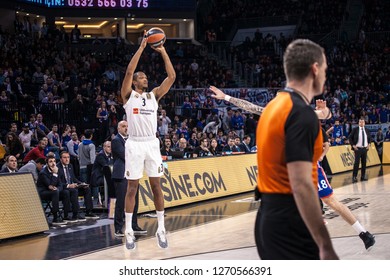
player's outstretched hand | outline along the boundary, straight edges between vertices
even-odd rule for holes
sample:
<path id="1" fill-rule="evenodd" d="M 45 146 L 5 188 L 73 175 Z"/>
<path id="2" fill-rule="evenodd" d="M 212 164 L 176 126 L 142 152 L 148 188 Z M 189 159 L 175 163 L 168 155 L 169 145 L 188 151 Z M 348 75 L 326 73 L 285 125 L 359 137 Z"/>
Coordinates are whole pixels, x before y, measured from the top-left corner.
<path id="1" fill-rule="evenodd" d="M 318 110 L 317 116 L 318 114 L 319 119 L 327 119 L 331 117 L 330 110 L 327 106 L 327 102 L 324 100 L 319 99 L 317 100 L 316 101 L 316 106 L 315 108 L 317 112 Z"/>
<path id="2" fill-rule="evenodd" d="M 327 102 L 325 100 L 319 99 L 317 100 L 316 101 L 316 110 L 322 110 L 326 108 L 327 106 Z"/>
<path id="3" fill-rule="evenodd" d="M 144 49 L 145 49 L 147 45 L 147 41 L 146 32 L 148 31 L 144 30 L 143 38 L 140 44 L 140 47 Z"/>
<path id="4" fill-rule="evenodd" d="M 214 86 L 210 86 L 209 89 L 214 93 L 211 96 L 214 98 L 222 100 L 225 98 L 225 94 L 219 89 Z"/>

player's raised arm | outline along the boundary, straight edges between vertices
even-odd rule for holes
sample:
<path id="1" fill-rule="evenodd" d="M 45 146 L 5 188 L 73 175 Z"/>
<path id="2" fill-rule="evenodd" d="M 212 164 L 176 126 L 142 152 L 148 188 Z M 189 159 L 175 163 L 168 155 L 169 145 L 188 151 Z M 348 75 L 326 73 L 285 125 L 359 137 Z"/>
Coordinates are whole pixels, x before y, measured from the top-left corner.
<path id="1" fill-rule="evenodd" d="M 332 114 L 330 110 L 327 106 L 327 104 L 325 100 L 319 100 L 321 99 L 317 100 L 316 99 L 316 104 L 315 111 L 319 119 L 323 120 L 330 119 L 332 116 Z"/>
<path id="2" fill-rule="evenodd" d="M 237 98 L 232 97 L 224 93 L 219 89 L 214 86 L 210 86 L 209 90 L 213 91 L 214 94 L 210 96 L 217 99 L 224 100 L 225 100 L 236 106 L 249 112 L 254 114 L 261 115 L 261 114 L 264 109 L 265 108 L 255 104 L 254 104 L 248 101 Z"/>
<path id="3" fill-rule="evenodd" d="M 133 76 L 138 63 L 143 51 L 145 48 L 147 44 L 147 40 L 145 37 L 146 31 L 144 31 L 144 37 L 141 43 L 140 44 L 139 48 L 130 61 L 127 67 L 125 76 L 122 84 L 121 91 L 121 96 L 123 100 L 124 103 L 126 103 L 131 93 L 132 89 Z"/>
<path id="4" fill-rule="evenodd" d="M 161 45 L 157 47 L 152 47 L 154 50 L 160 53 L 164 61 L 167 74 L 167 76 L 164 80 L 159 87 L 154 88 L 153 91 L 156 97 L 157 101 L 159 101 L 169 90 L 175 81 L 176 77 L 176 74 L 173 66 L 164 46 L 162 45 Z"/>

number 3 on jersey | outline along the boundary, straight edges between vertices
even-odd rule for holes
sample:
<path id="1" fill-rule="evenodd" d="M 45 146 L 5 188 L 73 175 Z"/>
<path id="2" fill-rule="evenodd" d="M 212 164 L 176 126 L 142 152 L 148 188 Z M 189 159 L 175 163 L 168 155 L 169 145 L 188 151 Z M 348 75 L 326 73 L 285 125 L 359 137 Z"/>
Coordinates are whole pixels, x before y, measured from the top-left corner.
<path id="1" fill-rule="evenodd" d="M 144 98 L 142 98 L 142 106 L 145 106 L 146 104 L 146 99 Z"/>

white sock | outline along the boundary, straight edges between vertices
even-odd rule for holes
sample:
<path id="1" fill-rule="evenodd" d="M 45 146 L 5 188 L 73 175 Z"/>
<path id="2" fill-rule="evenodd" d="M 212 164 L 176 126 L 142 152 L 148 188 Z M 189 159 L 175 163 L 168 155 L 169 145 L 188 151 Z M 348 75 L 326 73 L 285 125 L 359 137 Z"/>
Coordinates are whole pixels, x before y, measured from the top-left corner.
<path id="1" fill-rule="evenodd" d="M 125 225 L 126 227 L 125 232 L 133 232 L 132 225 L 132 221 L 133 213 L 127 213 L 126 211 L 125 216 Z"/>
<path id="2" fill-rule="evenodd" d="M 157 217 L 158 221 L 158 227 L 157 231 L 165 231 L 164 216 L 164 212 L 166 211 L 158 211 L 156 210 Z"/>
<path id="3" fill-rule="evenodd" d="M 361 225 L 359 221 L 356 221 L 352 226 L 357 233 L 360 234 L 362 232 L 366 232 L 366 229 Z"/>

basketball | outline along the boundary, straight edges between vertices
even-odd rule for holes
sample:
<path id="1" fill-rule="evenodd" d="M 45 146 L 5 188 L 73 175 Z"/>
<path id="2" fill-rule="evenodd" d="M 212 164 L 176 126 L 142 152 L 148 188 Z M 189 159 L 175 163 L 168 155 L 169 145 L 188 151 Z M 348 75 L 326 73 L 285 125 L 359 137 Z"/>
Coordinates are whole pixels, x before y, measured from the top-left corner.
<path id="1" fill-rule="evenodd" d="M 153 47 L 157 47 L 165 43 L 166 37 L 164 32 L 161 28 L 155 27 L 153 27 L 146 33 L 147 43 Z"/>

